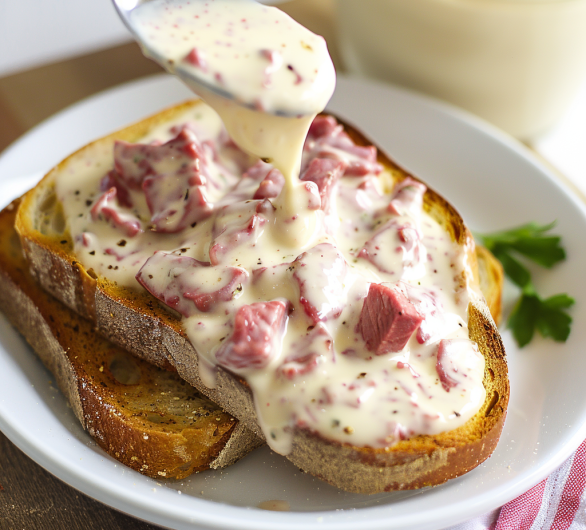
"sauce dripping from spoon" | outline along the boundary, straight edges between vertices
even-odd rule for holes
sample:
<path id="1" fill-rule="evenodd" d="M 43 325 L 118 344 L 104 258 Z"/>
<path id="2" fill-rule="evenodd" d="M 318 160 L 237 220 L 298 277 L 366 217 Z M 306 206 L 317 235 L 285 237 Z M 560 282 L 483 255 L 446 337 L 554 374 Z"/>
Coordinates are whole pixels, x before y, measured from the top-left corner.
<path id="1" fill-rule="evenodd" d="M 286 182 L 283 192 L 274 202 L 277 218 L 271 229 L 281 243 L 293 248 L 306 248 L 314 241 L 319 229 L 318 211 L 311 207 L 311 194 L 316 191 L 299 181 L 303 145 L 312 121 L 325 107 L 335 89 L 335 71 L 324 39 L 312 33 L 278 9 L 249 0 L 154 0 L 139 5 L 127 14 L 127 22 L 142 46 L 145 54 L 158 62 L 171 73 L 176 75 L 220 115 L 230 136 L 243 150 L 272 164 L 283 173 Z"/>

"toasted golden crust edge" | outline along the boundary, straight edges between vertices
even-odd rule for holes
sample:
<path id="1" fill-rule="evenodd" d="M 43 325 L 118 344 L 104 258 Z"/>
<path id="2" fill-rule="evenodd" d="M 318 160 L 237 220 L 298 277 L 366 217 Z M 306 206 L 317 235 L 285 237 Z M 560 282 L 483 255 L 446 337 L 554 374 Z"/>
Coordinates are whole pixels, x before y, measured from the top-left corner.
<path id="1" fill-rule="evenodd" d="M 499 325 L 502 318 L 502 294 L 504 279 L 504 272 L 502 264 L 498 261 L 490 251 L 484 247 L 477 245 L 476 252 L 479 274 L 479 280 L 480 288 L 484 296 L 490 312 L 496 324 Z"/>
<path id="2" fill-rule="evenodd" d="M 386 449 L 358 448 L 326 440 L 301 430 L 294 433 L 293 451 L 289 458 L 303 469 L 345 490 L 363 493 L 422 487 L 441 483 L 448 479 L 465 473 L 485 460 L 494 450 L 504 423 L 509 392 L 506 362 L 498 331 L 483 300 L 479 299 L 470 306 L 470 337 L 477 342 L 486 360 L 484 383 L 487 391 L 487 398 L 482 408 L 466 425 L 479 427 L 476 433 L 461 428 L 436 436 L 419 436 Z M 248 388 L 227 372 L 218 369 L 218 383 L 215 389 L 207 389 L 199 379 L 197 354 L 187 341 L 178 321 L 156 304 L 130 303 L 109 289 L 109 285 L 98 283 L 93 303 L 85 311 L 94 315 L 99 329 L 112 340 L 132 349 L 139 355 L 168 362 L 175 367 L 181 376 L 261 435 L 255 419 L 252 397 Z M 471 235 L 456 210 L 444 199 L 429 188 L 424 201 L 424 208 L 443 225 L 457 243 L 463 246 L 468 258 L 467 277 L 461 279 L 463 287 L 466 280 L 475 286 L 478 280 L 475 246 Z M 19 231 L 33 264 L 37 255 L 51 254 L 51 242 L 44 243 L 25 230 Z M 58 268 L 63 268 L 62 282 L 84 284 L 83 272 L 69 255 Z M 397 181 L 411 175 L 379 151 L 379 162 L 391 169 Z M 358 143 L 366 143 L 365 137 L 347 124 L 346 129 Z M 73 305 L 86 305 L 90 298 L 79 294 Z M 352 462 L 352 473 L 347 472 Z M 82 287 L 74 292 L 84 292 Z M 353 478 L 356 473 L 363 478 Z"/>

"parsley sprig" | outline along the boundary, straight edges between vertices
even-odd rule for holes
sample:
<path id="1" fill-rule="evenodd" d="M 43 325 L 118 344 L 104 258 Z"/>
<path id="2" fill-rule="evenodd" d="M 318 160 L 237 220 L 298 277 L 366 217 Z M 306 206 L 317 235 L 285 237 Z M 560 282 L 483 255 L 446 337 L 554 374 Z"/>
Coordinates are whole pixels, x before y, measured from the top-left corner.
<path id="1" fill-rule="evenodd" d="M 526 345 L 532 340 L 536 329 L 543 337 L 549 337 L 556 341 L 565 342 L 569 335 L 572 319 L 565 311 L 574 304 L 574 299 L 566 294 L 557 294 L 545 299 L 539 296 L 532 282 L 531 273 L 518 257 L 522 256 L 550 270 L 557 263 L 564 260 L 566 256 L 559 236 L 547 234 L 556 224 L 541 225 L 530 223 L 513 229 L 489 234 L 476 234 L 477 239 L 502 263 L 506 276 L 521 289 L 521 295 L 508 319 L 507 324 L 520 348 Z"/>

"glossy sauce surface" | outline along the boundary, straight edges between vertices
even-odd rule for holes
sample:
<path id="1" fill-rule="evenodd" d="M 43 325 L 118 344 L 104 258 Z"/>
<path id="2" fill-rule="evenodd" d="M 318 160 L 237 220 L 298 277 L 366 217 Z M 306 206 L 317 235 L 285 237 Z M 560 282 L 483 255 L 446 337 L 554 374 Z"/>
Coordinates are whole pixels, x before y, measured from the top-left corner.
<path id="1" fill-rule="evenodd" d="M 146 162 L 132 154 L 142 145 L 119 147 L 115 165 L 112 146 L 90 150 L 65 165 L 56 184 L 75 244 L 75 254 L 85 267 L 125 285 L 138 287 L 137 274 L 149 291 L 183 315 L 185 328 L 205 367 L 222 366 L 245 377 L 253 389 L 260 423 L 271 446 L 283 454 L 289 450 L 291 428 L 297 426 L 315 430 L 326 437 L 355 444 L 382 447 L 412 435 L 439 433 L 464 424 L 484 402 L 483 376 L 484 360 L 468 337 L 466 311 L 470 293 L 459 281 L 467 265 L 465 252 L 451 240 L 449 234 L 421 209 L 422 185 L 396 186 L 391 174 L 362 155 L 331 118 L 318 117 L 305 144 L 302 178 L 307 177 L 311 166 L 333 162 L 341 173 L 328 192 L 319 197 L 319 229 L 310 249 L 290 251 L 267 228 L 278 221 L 272 204 L 281 182 L 270 165 L 251 160 L 229 140 L 216 114 L 201 103 L 172 124 L 157 129 L 142 141 L 167 150 L 163 142 L 176 141 L 181 131 L 189 128 L 204 147 L 196 165 L 205 172 L 211 214 L 176 232 L 163 233 L 151 230 L 152 216 L 144 190 L 131 190 L 132 207 L 111 201 L 121 220 L 90 212 L 108 192 L 103 190 L 113 167 L 131 158 L 135 169 Z M 399 351 L 370 350 L 359 326 L 370 286 L 381 284 L 401 293 L 424 318 Z M 249 312 L 258 321 L 269 313 L 283 322 L 282 326 L 266 327 L 268 340 L 240 355 L 235 347 L 239 316 L 256 304 L 264 304 L 265 313 Z M 124 233 L 126 222 L 139 224 L 139 230 L 131 237 Z M 406 228 L 413 230 L 415 244 L 405 246 Z"/>
<path id="2" fill-rule="evenodd" d="M 375 147 L 356 145 L 332 117 L 313 117 L 325 106 L 333 90 L 335 78 L 323 39 L 312 35 L 283 14 L 250 1 L 213 0 L 146 4 L 145 31 L 170 59 L 170 71 L 181 61 L 205 72 L 210 82 L 241 94 L 245 107 L 205 89 L 199 92 L 214 109 L 200 103 L 170 124 L 156 128 L 138 144 L 95 145 L 65 165 L 56 183 L 79 261 L 104 276 L 129 287 L 141 286 L 181 316 L 189 338 L 199 355 L 202 379 L 212 387 L 216 365 L 246 378 L 253 391 L 258 419 L 269 444 L 277 452 L 288 453 L 295 428 L 309 429 L 324 437 L 361 446 L 386 447 L 416 434 L 432 434 L 454 429 L 474 415 L 484 401 L 484 359 L 468 336 L 466 313 L 470 294 L 465 282 L 466 254 L 422 208 L 425 186 L 409 178 L 401 182 L 378 163 Z M 276 116 L 258 111 L 287 109 L 289 116 Z"/>

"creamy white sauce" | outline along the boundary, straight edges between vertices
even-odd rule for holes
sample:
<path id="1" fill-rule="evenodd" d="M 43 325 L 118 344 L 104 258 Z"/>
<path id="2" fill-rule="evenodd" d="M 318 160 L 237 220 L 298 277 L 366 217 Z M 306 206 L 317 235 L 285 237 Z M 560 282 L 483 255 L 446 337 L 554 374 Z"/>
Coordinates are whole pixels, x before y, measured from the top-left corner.
<path id="1" fill-rule="evenodd" d="M 258 416 L 270 446 L 283 454 L 289 450 L 291 426 L 300 425 L 321 433 L 326 437 L 358 445 L 389 446 L 401 436 L 438 433 L 461 426 L 478 410 L 485 397 L 482 381 L 485 362 L 480 354 L 465 350 L 459 369 L 464 378 L 448 392 L 443 388 L 436 368 L 439 339 L 468 339 L 467 316 L 468 293 L 459 287 L 456 279 L 467 266 L 463 252 L 434 220 L 422 211 L 388 213 L 392 178 L 386 171 L 378 175 L 341 177 L 327 213 L 319 209 L 320 226 L 315 243 L 333 243 L 346 262 L 345 275 L 335 268 L 334 295 L 343 308 L 338 316 L 325 295 L 319 299 L 327 319 L 315 325 L 300 302 L 300 287 L 291 267 L 302 252 L 283 245 L 267 227 L 277 219 L 273 210 L 264 213 L 265 223 L 249 238 L 221 253 L 219 265 L 198 270 L 197 283 L 205 292 L 227 283 L 226 267 L 243 268 L 248 274 L 241 290 L 228 302 L 222 302 L 211 312 L 196 311 L 184 320 L 185 328 L 205 367 L 217 365 L 216 352 L 233 331 L 235 313 L 243 306 L 270 300 L 288 300 L 295 309 L 287 318 L 287 332 L 275 346 L 265 370 L 252 368 L 232 369 L 246 378 L 254 392 Z M 75 255 L 84 266 L 127 287 L 139 287 L 134 277 L 155 250 L 163 250 L 209 263 L 214 227 L 223 224 L 232 228 L 248 220 L 260 201 L 241 200 L 253 194 L 260 181 L 239 177 L 238 153 L 225 141 L 217 115 L 203 104 L 176 119 L 175 125 L 190 123 L 200 136 L 216 143 L 216 161 L 208 165 L 214 181 L 226 183 L 215 194 L 216 205 L 229 205 L 230 196 L 241 199 L 225 209 L 217 206 L 212 216 L 176 234 L 162 234 L 146 230 L 128 238 L 104 219 L 92 220 L 88 210 L 100 195 L 100 181 L 113 165 L 111 145 L 108 149 L 94 148 L 73 159 L 58 176 L 57 189 L 75 245 Z M 394 284 L 401 279 L 415 290 L 424 289 L 441 309 L 439 324 L 442 333 L 419 345 L 415 333 L 401 351 L 378 356 L 367 350 L 356 327 L 370 282 Z M 388 245 L 380 248 L 389 270 L 381 271 L 374 263 L 358 254 L 378 228 L 394 218 L 415 223 L 420 228 L 426 256 L 416 275 L 397 261 L 395 249 Z M 305 350 L 315 353 L 315 370 L 289 378 L 282 375 L 285 360 Z M 312 289 L 325 288 L 322 271 L 330 265 L 325 261 L 306 259 L 305 277 L 316 278 Z M 146 228 L 150 214 L 144 199 L 130 209 L 120 208 L 132 215 L 135 210 Z M 152 132 L 144 141 L 157 137 L 164 141 L 171 139 L 170 125 Z M 161 289 L 165 289 L 170 269 L 161 269 L 157 278 Z M 323 332 L 333 339 L 333 347 L 328 347 Z M 338 153 L 351 161 L 353 155 Z M 124 248 L 116 244 L 125 239 Z"/>
<path id="2" fill-rule="evenodd" d="M 168 0 L 147 2 L 132 12 L 133 21 L 143 43 L 146 54 L 156 59 L 167 69 L 178 76 L 219 113 L 232 139 L 244 150 L 260 158 L 267 159 L 284 173 L 286 181 L 285 191 L 276 202 L 280 221 L 276 229 L 283 241 L 293 247 L 311 245 L 318 222 L 315 213 L 305 207 L 297 192 L 302 146 L 313 118 L 324 109 L 335 89 L 335 71 L 324 39 L 306 29 L 277 8 L 262 5 L 252 0 Z"/>
<path id="3" fill-rule="evenodd" d="M 484 360 L 468 337 L 467 320 L 468 290 L 458 282 L 467 266 L 465 253 L 433 219 L 421 210 L 422 186 L 393 187 L 393 177 L 375 164 L 374 152 L 355 147 L 339 128 L 321 121 L 323 132 L 304 141 L 312 120 L 333 90 L 333 69 L 327 89 L 305 88 L 316 97 L 306 98 L 303 91 L 286 95 L 288 108 L 308 114 L 305 118 L 278 117 L 255 112 L 211 94 L 204 94 L 218 115 L 203 103 L 142 139 L 140 143 L 179 141 L 177 150 L 167 143 L 161 148 L 117 145 L 115 170 L 111 146 L 96 145 L 71 159 L 57 177 L 57 190 L 80 263 L 123 286 L 138 287 L 137 278 L 155 296 L 183 315 L 183 326 L 200 357 L 203 379 L 212 386 L 214 367 L 218 364 L 246 378 L 253 391 L 259 422 L 271 447 L 282 454 L 290 450 L 292 428 L 299 427 L 320 433 L 324 437 L 361 446 L 386 447 L 405 437 L 443 432 L 461 426 L 477 412 L 485 397 L 483 385 Z M 213 29 L 200 49 L 211 50 L 210 42 L 247 33 L 241 21 L 276 24 L 289 30 L 266 35 L 260 32 L 244 44 L 257 61 L 263 49 L 282 51 L 284 64 L 295 64 L 294 71 L 305 77 L 307 43 L 314 50 L 326 47 L 274 11 L 250 2 L 215 1 L 190 3 L 192 9 L 206 8 L 223 30 Z M 397 297 L 426 318 L 395 352 L 383 345 L 371 345 L 363 309 L 372 285 L 382 284 L 385 300 Z M 222 45 L 206 58 L 206 67 L 227 82 L 232 69 L 254 84 L 249 96 L 264 109 L 286 108 L 271 91 L 281 86 L 278 68 L 271 70 L 271 83 L 257 83 L 267 75 L 266 65 L 248 77 L 230 56 L 215 69 L 214 60 L 225 48 L 240 49 L 241 39 Z M 156 40 L 176 23 L 190 34 L 186 15 L 188 2 L 171 2 L 172 10 L 147 15 L 157 17 Z M 272 165 L 255 164 L 228 140 L 218 114 L 244 150 L 272 160 Z M 260 328 L 259 338 L 241 353 L 237 334 L 251 324 Z M 181 60 L 194 46 L 177 33 L 168 47 L 177 50 L 176 60 Z M 315 180 L 298 180 L 300 169 L 304 178 L 316 172 Z M 280 326 L 263 328 L 263 318 Z M 284 52 L 299 47 L 290 59 Z M 253 10 L 245 16 L 238 8 Z M 323 66 L 323 55 L 314 66 Z M 253 312 L 263 306 L 262 316 Z"/>

